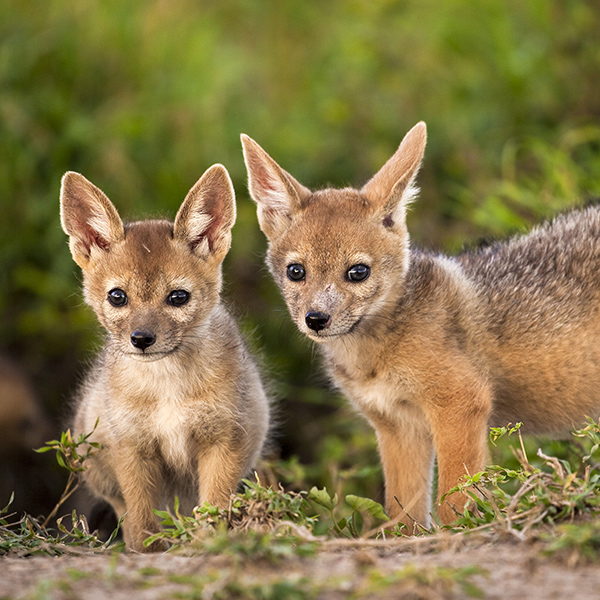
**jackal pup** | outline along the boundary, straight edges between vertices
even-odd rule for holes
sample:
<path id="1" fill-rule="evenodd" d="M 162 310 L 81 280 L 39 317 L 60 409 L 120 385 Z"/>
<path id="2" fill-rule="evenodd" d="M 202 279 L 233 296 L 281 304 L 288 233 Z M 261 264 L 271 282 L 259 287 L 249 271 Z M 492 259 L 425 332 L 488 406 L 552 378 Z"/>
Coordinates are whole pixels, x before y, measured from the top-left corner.
<path id="1" fill-rule="evenodd" d="M 124 224 L 107 196 L 81 175 L 70 171 L 62 179 L 61 218 L 75 262 L 82 268 L 85 298 L 108 333 L 104 348 L 80 391 L 73 426 L 74 434 L 89 433 L 99 420 L 93 439 L 104 447 L 90 462 L 84 476 L 92 491 L 109 502 L 119 517 L 127 512 L 123 527 L 128 548 L 143 552 L 143 539 L 160 529 L 152 509 L 171 507 L 177 495 L 185 512 L 204 502 L 226 507 L 239 482 L 259 457 L 268 429 L 269 409 L 257 368 L 247 352 L 234 321 L 220 301 L 221 264 L 229 248 L 235 216 L 234 191 L 225 167 L 217 164 L 209 169 L 188 193 L 173 223 L 157 219 Z M 160 550 L 161 543 L 145 549 Z"/>
<path id="2" fill-rule="evenodd" d="M 267 262 L 299 330 L 321 345 L 331 377 L 375 428 L 384 472 L 388 514 L 413 528 L 413 519 L 426 526 L 429 521 L 433 457 L 437 456 L 439 497 L 453 487 L 462 475 L 479 471 L 485 466 L 488 426 L 524 421 L 524 431 L 557 433 L 600 412 L 600 208 L 590 208 L 565 215 L 525 236 L 452 258 L 410 248 L 406 222 L 406 205 L 415 195 L 414 181 L 425 150 L 426 126 L 420 122 L 407 134 L 396 153 L 362 189 L 326 189 L 313 193 L 299 183 L 250 138 L 242 136 L 251 196 L 257 202 L 259 223 L 269 242 Z M 465 498 L 455 494 L 437 508 L 441 521 L 448 524 L 464 506 Z"/>

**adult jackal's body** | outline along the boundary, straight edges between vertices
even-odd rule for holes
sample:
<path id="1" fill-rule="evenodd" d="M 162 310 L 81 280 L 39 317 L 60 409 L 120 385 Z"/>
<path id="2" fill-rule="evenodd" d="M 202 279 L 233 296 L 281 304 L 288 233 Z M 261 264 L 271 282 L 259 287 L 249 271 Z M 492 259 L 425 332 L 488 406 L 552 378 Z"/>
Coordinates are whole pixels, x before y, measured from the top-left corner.
<path id="1" fill-rule="evenodd" d="M 401 507 L 420 523 L 429 522 L 432 458 L 437 455 L 440 496 L 456 484 L 462 474 L 480 471 L 485 464 L 488 426 L 523 421 L 525 432 L 560 432 L 600 411 L 600 209 L 590 208 L 565 215 L 525 236 L 452 258 L 410 249 L 405 217 L 406 204 L 414 194 L 413 183 L 423 155 L 426 138 L 425 124 L 420 123 L 407 135 L 396 153 L 362 189 L 309 191 L 282 169 L 250 138 L 243 139 L 251 195 L 258 204 L 259 223 L 269 240 L 268 263 L 299 329 L 321 345 L 332 378 L 371 422 L 377 434 L 386 483 L 386 501 L 389 514 L 411 524 Z M 465 500 L 456 494 L 437 509 L 443 522 L 454 520 L 451 504 L 460 510 Z"/>
<path id="2" fill-rule="evenodd" d="M 207 171 L 188 194 L 173 223 L 166 221 L 141 221 L 124 225 L 110 200 L 97 188 L 76 172 L 65 175 L 61 195 L 62 223 L 69 237 L 72 255 L 83 271 L 85 296 L 108 333 L 104 349 L 89 375 L 78 398 L 74 427 L 75 434 L 88 433 L 99 420 L 93 439 L 104 447 L 90 462 L 84 476 L 92 491 L 110 502 L 119 517 L 127 512 L 124 528 L 127 547 L 142 551 L 144 538 L 159 530 L 153 508 L 171 508 L 177 495 L 185 513 L 204 501 L 226 508 L 240 480 L 252 468 L 259 455 L 267 433 L 269 409 L 256 366 L 248 354 L 233 319 L 220 302 L 221 264 L 230 246 L 230 231 L 235 219 L 234 193 L 226 170 L 218 164 Z M 159 543 L 149 549 L 161 549 Z"/>

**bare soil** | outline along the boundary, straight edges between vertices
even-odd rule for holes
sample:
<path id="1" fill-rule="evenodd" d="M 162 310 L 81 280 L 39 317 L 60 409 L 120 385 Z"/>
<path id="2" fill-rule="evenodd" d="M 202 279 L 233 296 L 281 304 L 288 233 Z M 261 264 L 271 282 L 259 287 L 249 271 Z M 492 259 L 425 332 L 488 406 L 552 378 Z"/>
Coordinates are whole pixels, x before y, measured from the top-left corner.
<path id="1" fill-rule="evenodd" d="M 185 556 L 173 554 L 147 555 L 128 553 L 94 553 L 83 551 L 77 555 L 0 558 L 0 599 L 63 600 L 142 600 L 174 598 L 224 599 L 235 598 L 279 599 L 296 598 L 340 599 L 344 598 L 403 599 L 431 599 L 480 597 L 492 599 L 597 599 L 600 595 L 600 565 L 570 564 L 567 556 L 560 559 L 543 556 L 536 544 L 515 541 L 464 543 L 450 537 L 434 546 L 409 540 L 383 543 L 326 543 L 316 555 L 308 558 L 290 557 L 275 564 L 225 556 Z"/>

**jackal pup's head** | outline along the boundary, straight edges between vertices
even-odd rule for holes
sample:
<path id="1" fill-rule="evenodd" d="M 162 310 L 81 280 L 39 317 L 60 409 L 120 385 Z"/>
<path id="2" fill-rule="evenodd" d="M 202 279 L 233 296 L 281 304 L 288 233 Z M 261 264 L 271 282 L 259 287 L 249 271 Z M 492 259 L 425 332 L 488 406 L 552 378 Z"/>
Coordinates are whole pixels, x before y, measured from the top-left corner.
<path id="1" fill-rule="evenodd" d="M 235 220 L 234 190 L 226 169 L 220 165 L 214 165 L 204 174 L 187 195 L 176 216 L 175 221 L 153 220 L 123 223 L 113 205 L 103 192 L 78 173 L 69 172 L 63 176 L 61 194 L 61 218 L 63 229 L 70 237 L 70 247 L 74 260 L 82 269 L 84 277 L 84 296 L 108 332 L 114 349 L 135 359 L 153 361 L 179 351 L 191 351 L 210 313 L 218 303 L 221 284 L 221 264 L 231 244 L 231 229 Z"/>
<path id="2" fill-rule="evenodd" d="M 421 121 L 406 135 L 397 151 L 371 180 L 361 189 L 326 189 L 313 193 L 280 167 L 256 142 L 242 134 L 242 140 L 251 196 L 257 202 L 259 223 L 269 242 L 267 263 L 284 296 L 292 317 L 301 331 L 316 341 L 327 341 L 370 326 L 378 316 L 403 283 L 409 264 L 409 238 L 406 226 L 406 206 L 416 193 L 414 183 L 424 152 L 426 140 L 426 125 Z"/>

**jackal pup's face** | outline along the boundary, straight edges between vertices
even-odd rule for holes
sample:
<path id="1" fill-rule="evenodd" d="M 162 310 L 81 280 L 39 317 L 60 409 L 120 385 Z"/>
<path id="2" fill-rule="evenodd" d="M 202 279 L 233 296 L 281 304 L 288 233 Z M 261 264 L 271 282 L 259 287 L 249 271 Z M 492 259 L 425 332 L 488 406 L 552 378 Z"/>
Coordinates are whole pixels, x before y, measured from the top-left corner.
<path id="1" fill-rule="evenodd" d="M 258 207 L 259 224 L 269 241 L 268 262 L 271 271 L 283 294 L 293 319 L 301 331 L 316 341 L 328 341 L 368 327 L 373 320 L 381 317 L 381 310 L 397 292 L 397 286 L 402 284 L 409 262 L 409 239 L 405 221 L 406 205 L 416 192 L 413 183 L 423 156 L 426 139 L 425 123 L 419 123 L 406 136 L 396 153 L 362 189 L 328 189 L 312 193 L 285 171 L 255 142 L 246 136 L 242 136 L 250 192 Z"/>
<path id="2" fill-rule="evenodd" d="M 79 174 L 70 172 L 64 176 L 61 193 L 61 213 L 63 228 L 69 236 L 72 255 L 83 271 L 85 297 L 108 332 L 114 349 L 140 361 L 154 361 L 174 353 L 197 351 L 197 340 L 209 314 L 218 302 L 221 284 L 221 263 L 230 246 L 230 231 L 235 219 L 234 192 L 226 170 L 219 164 L 207 171 L 187 195 L 173 223 L 166 221 L 145 221 L 123 224 L 114 206 L 100 190 Z"/>

